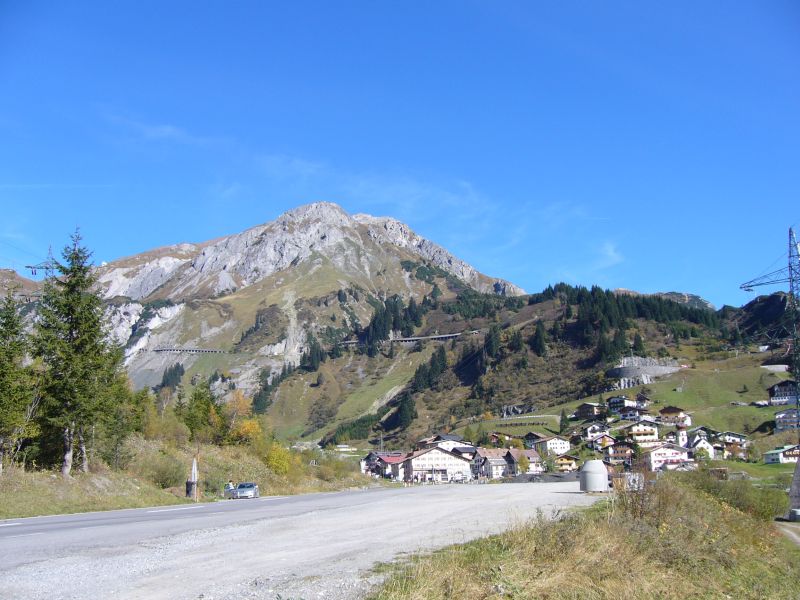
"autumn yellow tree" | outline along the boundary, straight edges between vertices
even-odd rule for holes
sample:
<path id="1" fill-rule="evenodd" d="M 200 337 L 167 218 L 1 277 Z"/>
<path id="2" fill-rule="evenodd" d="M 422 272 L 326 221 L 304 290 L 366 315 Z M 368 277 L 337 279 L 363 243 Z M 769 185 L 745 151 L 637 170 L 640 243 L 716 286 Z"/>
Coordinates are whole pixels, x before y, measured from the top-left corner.
<path id="1" fill-rule="evenodd" d="M 252 406 L 253 402 L 251 398 L 246 397 L 240 389 L 236 389 L 224 407 L 224 411 L 227 421 L 229 432 L 236 429 L 238 421 L 250 418 L 252 415 Z"/>

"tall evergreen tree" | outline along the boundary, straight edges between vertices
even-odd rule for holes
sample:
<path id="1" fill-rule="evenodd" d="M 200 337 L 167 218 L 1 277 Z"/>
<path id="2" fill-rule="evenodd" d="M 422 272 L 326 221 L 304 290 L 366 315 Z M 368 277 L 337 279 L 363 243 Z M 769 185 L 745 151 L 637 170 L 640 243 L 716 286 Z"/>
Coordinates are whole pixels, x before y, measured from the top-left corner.
<path id="1" fill-rule="evenodd" d="M 23 365 L 27 350 L 27 339 L 24 333 L 23 324 L 18 304 L 13 297 L 13 292 L 9 290 L 0 307 L 0 474 L 2 474 L 4 460 L 20 435 L 30 414 L 34 397 L 30 391 L 28 371 Z"/>
<path id="2" fill-rule="evenodd" d="M 42 418 L 45 428 L 58 433 L 61 449 L 61 472 L 64 477 L 70 477 L 76 445 L 80 453 L 82 471 L 89 471 L 89 456 L 86 444 L 87 434 L 114 402 L 112 384 L 121 368 L 122 356 L 121 350 L 107 340 L 103 322 L 103 307 L 100 296 L 92 289 L 96 279 L 90 263 L 91 254 L 81 243 L 81 236 L 76 232 L 71 238 L 72 244 L 65 247 L 62 253 L 64 263 L 54 261 L 58 275 L 45 281 L 34 338 L 34 354 L 41 358 L 46 370 L 43 393 Z"/>
<path id="3" fill-rule="evenodd" d="M 562 409 L 560 414 L 559 427 L 559 433 L 562 434 L 569 429 L 570 423 L 567 415 L 565 409 Z"/>
<path id="4" fill-rule="evenodd" d="M 521 332 L 518 328 L 511 335 L 509 342 L 509 350 L 513 352 L 519 352 L 523 347 L 523 340 Z"/>
<path id="5" fill-rule="evenodd" d="M 634 339 L 633 348 L 633 353 L 639 356 L 645 357 L 647 354 L 643 339 L 640 333 L 636 332 Z"/>
<path id="6" fill-rule="evenodd" d="M 613 350 L 613 358 L 615 359 L 626 354 L 630 349 L 625 332 L 620 326 L 616 331 L 612 342 Z"/>
<path id="7" fill-rule="evenodd" d="M 411 394 L 405 394 L 401 400 L 398 408 L 397 417 L 397 426 L 402 429 L 406 428 L 418 416 L 417 413 L 414 399 Z"/>
<path id="8" fill-rule="evenodd" d="M 500 347 L 500 328 L 496 325 L 492 325 L 484 341 L 484 347 L 487 355 L 491 358 L 495 358 L 498 356 Z"/>
<path id="9" fill-rule="evenodd" d="M 537 323 L 535 332 L 531 344 L 532 350 L 539 356 L 544 357 L 547 353 L 547 344 L 545 328 L 543 321 L 539 320 Z"/>

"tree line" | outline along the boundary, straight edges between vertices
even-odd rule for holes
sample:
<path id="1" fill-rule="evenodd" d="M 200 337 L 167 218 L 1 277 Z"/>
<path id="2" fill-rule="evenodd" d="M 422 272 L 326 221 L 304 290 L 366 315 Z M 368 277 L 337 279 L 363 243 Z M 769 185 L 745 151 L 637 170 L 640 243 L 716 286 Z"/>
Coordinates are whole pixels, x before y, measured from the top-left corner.
<path id="1" fill-rule="evenodd" d="M 178 362 L 165 370 L 157 400 L 150 390 L 133 391 L 124 369 L 122 349 L 110 338 L 104 321 L 105 305 L 95 289 L 96 277 L 90 261 L 91 254 L 81 243 L 81 236 L 76 232 L 61 254 L 61 260 L 53 260 L 54 275 L 44 280 L 42 295 L 32 326 L 26 326 L 21 304 L 15 300 L 13 290 L 8 290 L 0 307 L 0 473 L 3 465 L 12 463 L 45 467 L 58 466 L 64 477 L 70 477 L 76 461 L 81 472 L 89 472 L 91 462 L 101 460 L 114 467 L 123 467 L 126 459 L 125 443 L 131 433 L 140 432 L 148 437 L 188 442 L 235 443 L 265 440 L 262 424 L 253 416 L 251 401 L 236 389 L 229 402 L 223 404 L 214 397 L 207 381 L 193 387 L 187 398 L 180 384 L 185 369 Z"/>

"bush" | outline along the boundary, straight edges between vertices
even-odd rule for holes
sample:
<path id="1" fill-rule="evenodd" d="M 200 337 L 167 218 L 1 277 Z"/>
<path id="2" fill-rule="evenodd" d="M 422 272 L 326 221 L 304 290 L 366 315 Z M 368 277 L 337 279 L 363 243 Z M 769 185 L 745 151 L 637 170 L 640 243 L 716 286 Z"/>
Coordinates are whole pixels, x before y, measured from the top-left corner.
<path id="1" fill-rule="evenodd" d="M 273 441 L 268 451 L 265 461 L 266 464 L 271 471 L 277 475 L 285 475 L 289 472 L 292 460 L 291 451 L 285 448 L 277 442 Z"/>
<path id="2" fill-rule="evenodd" d="M 142 474 L 146 478 L 159 487 L 163 489 L 180 486 L 184 484 L 186 477 L 186 466 L 177 458 L 169 454 L 162 452 L 149 460 L 146 465 Z"/>
<path id="3" fill-rule="evenodd" d="M 693 487 L 714 496 L 729 505 L 759 519 L 769 521 L 780 515 L 785 514 L 788 509 L 788 495 L 783 491 L 778 489 L 757 487 L 745 480 L 727 481 L 719 480 L 711 476 L 705 469 L 693 472 L 681 474 L 681 479 Z"/>

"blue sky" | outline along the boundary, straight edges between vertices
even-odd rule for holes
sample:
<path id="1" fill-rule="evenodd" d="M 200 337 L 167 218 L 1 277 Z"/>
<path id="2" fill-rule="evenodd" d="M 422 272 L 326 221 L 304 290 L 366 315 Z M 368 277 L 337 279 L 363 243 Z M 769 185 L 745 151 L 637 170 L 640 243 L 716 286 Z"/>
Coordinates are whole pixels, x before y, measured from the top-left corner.
<path id="1" fill-rule="evenodd" d="M 737 290 L 741 282 L 784 265 L 789 227 L 800 225 L 800 6 L 795 2 L 345 2 L 0 2 L 0 265 L 18 269 L 63 246 L 77 225 L 99 262 L 182 241 L 204 241 L 268 221 L 296 205 L 322 200 L 337 202 L 349 211 L 395 216 L 488 274 L 503 277 L 533 292 L 558 281 L 648 292 L 675 290 L 700 294 L 716 304 L 742 305 L 754 296 Z"/>

